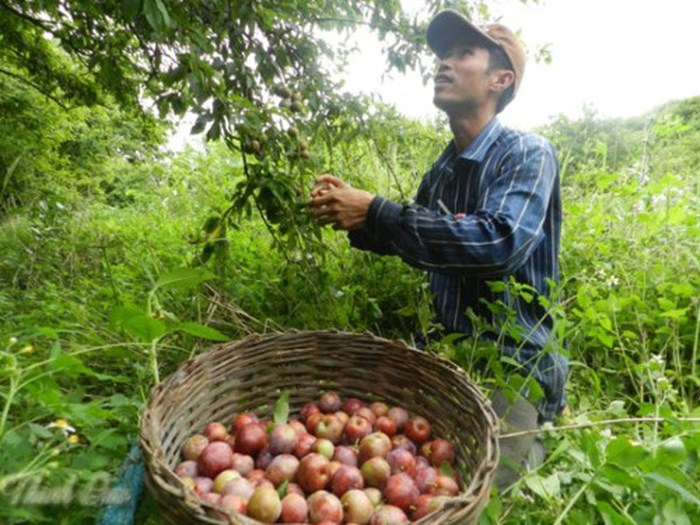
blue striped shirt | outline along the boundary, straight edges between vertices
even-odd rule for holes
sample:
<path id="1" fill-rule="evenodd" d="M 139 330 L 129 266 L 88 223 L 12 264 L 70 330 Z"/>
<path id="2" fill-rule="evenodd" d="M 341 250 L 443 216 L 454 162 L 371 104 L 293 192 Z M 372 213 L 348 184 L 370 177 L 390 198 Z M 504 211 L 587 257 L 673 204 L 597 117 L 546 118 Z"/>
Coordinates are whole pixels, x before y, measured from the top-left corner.
<path id="1" fill-rule="evenodd" d="M 494 118 L 459 156 L 452 141 L 423 178 L 413 205 L 401 205 L 377 196 L 372 201 L 364 228 L 348 233 L 353 246 L 381 254 L 398 255 L 407 263 L 428 272 L 438 320 L 447 332 L 473 334 L 472 324 L 467 314 L 468 308 L 499 330 L 503 320 L 485 304 L 501 301 L 514 311 L 520 337 L 499 339 L 501 352 L 516 360 L 521 366 L 519 372 L 534 377 L 543 388 L 546 396 L 535 404 L 543 419 L 552 419 L 566 405 L 564 387 L 568 370 L 567 362 L 553 333 L 553 319 L 538 299 L 539 295 L 552 301 L 549 281 L 558 283 L 558 256 L 562 214 L 556 153 L 550 143 L 538 135 L 510 130 Z M 508 282 L 510 277 L 527 286 L 532 299 L 504 291 L 492 291 L 487 282 L 499 281 Z M 485 336 L 495 340 L 499 335 L 494 333 Z"/>

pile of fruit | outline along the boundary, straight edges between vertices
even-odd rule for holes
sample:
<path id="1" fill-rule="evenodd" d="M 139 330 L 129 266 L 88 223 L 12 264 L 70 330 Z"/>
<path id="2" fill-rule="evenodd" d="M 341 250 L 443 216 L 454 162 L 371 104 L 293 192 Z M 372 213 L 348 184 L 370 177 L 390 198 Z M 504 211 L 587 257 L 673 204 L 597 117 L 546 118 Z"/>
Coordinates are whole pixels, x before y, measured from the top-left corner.
<path id="1" fill-rule="evenodd" d="M 455 451 L 450 441 L 432 435 L 432 425 L 426 418 L 380 401 L 368 402 L 355 398 L 342 399 L 337 392 L 323 392 L 318 401 L 305 404 L 297 418 L 289 418 L 288 393 L 284 393 L 276 403 L 272 421 L 264 421 L 252 412 L 239 413 L 228 430 L 221 421 L 207 424 L 202 433 L 190 436 L 182 447 L 183 461 L 176 466 L 175 474 L 203 500 L 217 507 L 223 519 L 229 520 L 225 513 L 240 513 L 264 523 L 285 523 L 398 525 L 419 519 L 439 509 L 446 498 L 456 496 L 460 491 L 459 479 L 452 465 Z"/>

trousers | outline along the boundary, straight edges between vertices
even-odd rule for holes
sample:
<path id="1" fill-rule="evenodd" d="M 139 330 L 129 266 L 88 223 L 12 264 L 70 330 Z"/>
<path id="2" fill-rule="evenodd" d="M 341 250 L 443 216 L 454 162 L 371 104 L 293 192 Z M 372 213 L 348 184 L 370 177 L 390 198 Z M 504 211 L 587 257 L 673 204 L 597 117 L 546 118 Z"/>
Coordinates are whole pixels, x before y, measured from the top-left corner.
<path id="1" fill-rule="evenodd" d="M 519 395 L 512 403 L 500 389 L 495 389 L 491 397 L 491 404 L 494 411 L 499 418 L 501 427 L 500 432 L 503 437 L 499 438 L 500 461 L 495 474 L 494 482 L 499 490 L 503 490 L 517 481 L 526 471 L 534 468 L 543 462 L 546 454 L 543 444 L 534 432 L 519 436 L 507 437 L 507 434 L 535 430 L 539 427 L 538 422 L 538 413 L 533 404 L 523 397 Z"/>

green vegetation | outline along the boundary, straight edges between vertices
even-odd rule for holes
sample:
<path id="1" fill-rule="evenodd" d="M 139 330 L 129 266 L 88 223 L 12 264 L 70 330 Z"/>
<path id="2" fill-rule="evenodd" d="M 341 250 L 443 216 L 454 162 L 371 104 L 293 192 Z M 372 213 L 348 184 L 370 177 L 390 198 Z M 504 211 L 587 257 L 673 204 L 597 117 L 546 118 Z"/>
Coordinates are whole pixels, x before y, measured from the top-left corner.
<path id="1" fill-rule="evenodd" d="M 200 27 L 225 25 L 225 19 L 187 21 L 196 2 L 184 2 L 170 14 L 160 0 L 70 4 L 85 9 L 72 25 L 53 26 L 56 40 L 44 41 L 30 17 L 43 8 L 47 28 L 59 2 L 0 2 L 0 252 L 0 523 L 92 523 L 105 490 L 137 435 L 139 411 L 156 381 L 217 341 L 265 331 L 327 329 L 365 331 L 409 341 L 421 329 L 430 329 L 430 301 L 424 276 L 396 260 L 351 250 L 344 235 L 312 226 L 303 208 L 314 174 L 327 170 L 355 184 L 398 200 L 411 198 L 422 175 L 449 137 L 442 127 L 408 121 L 386 108 L 335 94 L 333 85 L 320 85 L 320 70 L 282 71 L 309 107 L 298 113 L 279 103 L 288 97 L 269 94 L 279 79 L 275 71 L 254 73 L 250 92 L 235 98 L 236 83 L 214 94 L 227 104 L 197 126 L 212 138 L 205 152 L 164 153 L 162 126 L 135 105 L 134 90 L 143 82 L 163 109 L 208 111 L 211 91 L 198 98 L 196 86 L 213 90 L 219 78 L 194 47 L 182 52 L 191 68 L 183 78 L 147 78 L 146 63 L 125 58 L 167 47 L 179 38 L 196 48 Z M 673 103 L 635 119 L 606 120 L 589 110 L 581 120 L 557 119 L 540 131 L 557 145 L 562 166 L 565 218 L 562 246 L 561 306 L 556 311 L 572 362 L 568 413 L 543 435 L 551 454 L 544 465 L 502 494 L 494 492 L 481 523 L 523 523 L 688 524 L 700 522 L 700 381 L 697 368 L 700 349 L 700 151 L 700 98 Z M 355 2 L 336 2 L 339 16 L 366 17 L 378 28 L 397 23 L 395 64 L 415 28 L 400 25 L 392 2 L 377 2 L 377 10 L 348 11 Z M 446 341 L 432 348 L 468 369 L 489 350 L 473 342 Z M 290 7 L 276 18 L 268 11 L 237 14 L 269 32 L 299 23 Z M 125 26 L 110 35 L 110 45 L 94 46 L 109 7 L 124 6 Z M 139 512 L 138 523 L 157 522 L 147 498 Z M 296 36 L 313 57 L 322 46 L 301 32 Z M 251 68 L 239 59 L 230 75 L 240 81 Z M 249 55 L 263 44 L 240 34 Z M 139 46 L 126 38 L 126 29 L 137 29 Z M 493 379 L 474 375 L 481 385 Z M 231 116 L 246 114 L 244 123 Z"/>

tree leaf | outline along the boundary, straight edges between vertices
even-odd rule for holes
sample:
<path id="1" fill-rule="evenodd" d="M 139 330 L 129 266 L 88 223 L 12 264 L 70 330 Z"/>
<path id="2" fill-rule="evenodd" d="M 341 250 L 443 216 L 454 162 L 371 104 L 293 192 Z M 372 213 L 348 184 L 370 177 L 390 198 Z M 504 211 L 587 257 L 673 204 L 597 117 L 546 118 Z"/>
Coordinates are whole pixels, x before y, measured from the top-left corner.
<path id="1" fill-rule="evenodd" d="M 126 332 L 140 340 L 146 342 L 150 342 L 165 334 L 167 330 L 165 323 L 159 320 L 153 318 L 147 315 L 140 315 L 131 318 L 125 321 L 122 326 Z"/>
<path id="2" fill-rule="evenodd" d="M 675 481 L 667 477 L 657 473 L 650 473 L 645 475 L 645 478 L 650 479 L 674 491 L 688 501 L 700 507 L 700 499 L 699 499 Z"/>
<path id="3" fill-rule="evenodd" d="M 149 24 L 154 30 L 159 31 L 164 28 L 164 20 L 162 19 L 162 15 L 157 5 L 157 0 L 144 0 L 143 12 Z"/>
<path id="4" fill-rule="evenodd" d="M 273 413 L 273 422 L 276 424 L 281 424 L 286 423 L 289 415 L 289 390 L 284 390 L 276 402 Z"/>
<path id="5" fill-rule="evenodd" d="M 173 271 L 160 278 L 156 283 L 155 288 L 180 289 L 185 289 L 194 287 L 210 279 L 215 278 L 213 274 L 206 270 L 201 268 L 181 268 Z"/>
<path id="6" fill-rule="evenodd" d="M 122 0 L 122 10 L 124 17 L 127 21 L 133 21 L 141 10 L 142 6 L 142 0 Z"/>
<path id="7" fill-rule="evenodd" d="M 182 322 L 175 325 L 175 330 L 178 330 L 200 338 L 215 341 L 228 341 L 230 338 L 218 331 L 210 327 L 193 322 Z"/>

